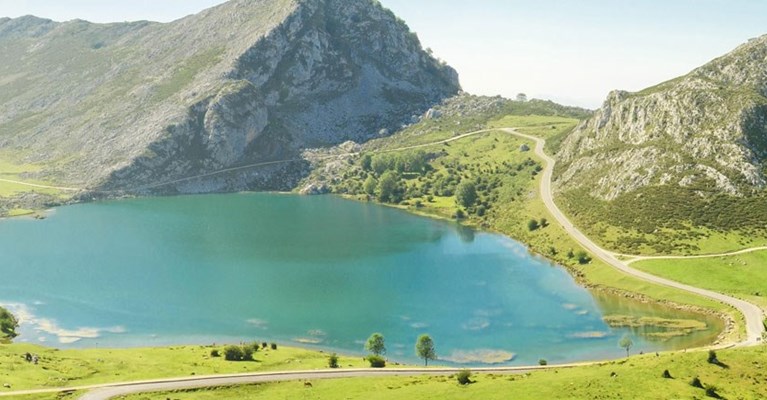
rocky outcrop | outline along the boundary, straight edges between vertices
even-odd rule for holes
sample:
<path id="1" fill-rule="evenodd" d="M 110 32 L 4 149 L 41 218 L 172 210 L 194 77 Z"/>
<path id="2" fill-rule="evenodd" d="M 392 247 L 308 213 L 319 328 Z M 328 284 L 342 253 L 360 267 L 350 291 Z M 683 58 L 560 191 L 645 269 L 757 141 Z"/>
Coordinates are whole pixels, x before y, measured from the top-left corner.
<path id="1" fill-rule="evenodd" d="M 687 75 L 637 93 L 612 92 L 601 109 L 581 125 L 563 142 L 557 155 L 560 164 L 557 171 L 556 190 L 565 191 L 586 187 L 593 197 L 610 200 L 643 187 L 657 185 L 674 185 L 700 189 L 701 194 L 713 192 L 738 196 L 749 195 L 764 188 L 767 183 L 765 176 L 765 163 L 767 155 L 767 35 L 750 41 L 729 54 L 693 71 Z"/>
<path id="2" fill-rule="evenodd" d="M 251 189 L 291 189 L 307 171 L 307 163 L 299 161 L 302 148 L 334 145 L 349 140 L 363 142 L 384 129 L 391 131 L 460 90 L 456 72 L 423 51 L 417 38 L 401 20 L 372 0 L 235 0 L 169 24 L 143 22 L 101 25 L 80 21 L 60 23 L 36 19 L 0 19 L 0 47 L 10 56 L 0 58 L 0 150 L 18 154 L 23 162 L 44 165 L 37 178 L 90 188 L 97 192 L 200 192 Z M 255 164 L 266 166 L 220 174 L 214 172 Z M 267 164 L 273 160 L 298 160 L 282 164 Z M 192 176 L 204 176 L 196 180 L 185 179 Z"/>

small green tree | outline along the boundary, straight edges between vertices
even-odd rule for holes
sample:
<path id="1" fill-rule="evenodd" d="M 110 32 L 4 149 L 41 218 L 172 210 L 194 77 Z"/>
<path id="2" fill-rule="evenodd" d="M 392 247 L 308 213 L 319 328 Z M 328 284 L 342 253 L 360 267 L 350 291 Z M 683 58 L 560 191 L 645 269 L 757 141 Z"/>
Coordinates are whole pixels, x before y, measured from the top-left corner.
<path id="1" fill-rule="evenodd" d="M 365 181 L 363 185 L 363 189 L 365 193 L 371 196 L 373 196 L 376 194 L 376 190 L 378 186 L 378 182 L 374 176 L 373 175 L 369 175 Z"/>
<path id="2" fill-rule="evenodd" d="M 382 357 L 377 355 L 371 355 L 366 358 L 367 360 L 370 364 L 371 368 L 384 368 L 386 364 L 386 360 Z"/>
<path id="3" fill-rule="evenodd" d="M 540 227 L 538 222 L 536 219 L 532 219 L 528 222 L 527 226 L 529 231 L 534 231 L 538 229 Z"/>
<path id="4" fill-rule="evenodd" d="M 418 337 L 415 348 L 416 350 L 416 355 L 420 358 L 424 359 L 425 363 L 425 366 L 428 366 L 428 360 L 436 360 L 437 356 L 436 355 L 434 343 L 431 337 L 426 334 L 424 334 Z"/>
<path id="5" fill-rule="evenodd" d="M 360 159 L 360 164 L 361 168 L 365 171 L 371 171 L 372 169 L 372 155 L 368 153 L 364 153 Z"/>
<path id="6" fill-rule="evenodd" d="M 390 171 L 386 171 L 381 177 L 378 182 L 378 186 L 376 192 L 378 200 L 384 202 L 394 202 L 397 198 L 396 193 L 398 189 L 399 182 L 399 178 L 395 172 Z"/>
<path id="7" fill-rule="evenodd" d="M 475 184 L 472 182 L 467 181 L 459 184 L 456 189 L 456 202 L 461 206 L 467 208 L 472 207 L 475 203 L 477 199 L 477 194 Z"/>
<path id="8" fill-rule="evenodd" d="M 242 347 L 233 345 L 229 345 L 224 350 L 224 354 L 225 360 L 230 361 L 243 361 L 244 353 Z"/>
<path id="9" fill-rule="evenodd" d="M 547 219 L 545 218 L 541 218 L 540 221 L 540 226 L 544 228 L 548 226 L 549 224 Z"/>
<path id="10" fill-rule="evenodd" d="M 378 356 L 382 355 L 386 353 L 385 340 L 383 335 L 379 333 L 373 333 L 367 340 L 365 345 L 365 349 L 374 355 Z"/>
<path id="11" fill-rule="evenodd" d="M 334 369 L 339 368 L 339 358 L 337 354 L 336 353 L 332 353 L 328 358 L 328 364 L 329 368 Z"/>
<path id="12" fill-rule="evenodd" d="M 579 264 L 584 265 L 589 263 L 593 260 L 592 259 L 585 251 L 579 251 L 576 255 Z"/>
<path id="13" fill-rule="evenodd" d="M 625 335 L 620 339 L 619 344 L 620 347 L 625 349 L 627 353 L 627 357 L 629 357 L 629 353 L 630 349 L 633 345 L 633 341 L 632 340 L 628 335 Z"/>
<path id="14" fill-rule="evenodd" d="M 457 380 L 460 385 L 467 385 L 472 383 L 471 379 L 472 373 L 469 369 L 463 369 L 457 373 Z"/>

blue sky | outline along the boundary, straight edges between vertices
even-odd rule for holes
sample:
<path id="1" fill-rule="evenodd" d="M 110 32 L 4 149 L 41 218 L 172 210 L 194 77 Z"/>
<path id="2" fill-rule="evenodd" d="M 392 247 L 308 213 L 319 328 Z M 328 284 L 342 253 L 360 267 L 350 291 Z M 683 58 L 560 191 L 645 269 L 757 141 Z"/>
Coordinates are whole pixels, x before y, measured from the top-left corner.
<path id="1" fill-rule="evenodd" d="M 594 108 L 599 106 L 609 91 L 615 89 L 638 90 L 688 72 L 695 67 L 729 51 L 750 38 L 767 34 L 767 0 L 474 0 L 381 0 L 383 5 L 392 9 L 418 34 L 424 44 L 459 71 L 464 89 L 475 94 L 512 96 L 522 91 L 533 97 L 552 99 L 563 103 Z M 143 19 L 169 21 L 222 2 L 218 0 L 0 0 L 0 16 L 15 17 L 30 14 L 61 20 L 79 18 L 97 22 L 107 22 Z"/>

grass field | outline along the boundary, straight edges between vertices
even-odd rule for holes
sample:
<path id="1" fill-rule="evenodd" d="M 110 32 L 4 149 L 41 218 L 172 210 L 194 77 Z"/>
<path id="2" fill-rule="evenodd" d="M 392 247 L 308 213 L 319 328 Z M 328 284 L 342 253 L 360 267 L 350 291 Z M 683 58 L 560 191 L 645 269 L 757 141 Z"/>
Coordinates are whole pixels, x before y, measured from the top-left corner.
<path id="1" fill-rule="evenodd" d="M 603 365 L 535 372 L 521 375 L 497 375 L 477 374 L 472 377 L 474 383 L 461 387 L 454 377 L 366 378 L 312 381 L 312 387 L 307 389 L 302 382 L 291 382 L 163 393 L 128 396 L 129 400 L 157 399 L 202 400 L 227 398 L 268 400 L 274 399 L 509 399 L 705 399 L 705 389 L 692 387 L 689 383 L 698 376 L 702 384 L 716 386 L 718 394 L 727 399 L 767 399 L 767 370 L 763 366 L 767 359 L 767 347 L 754 348 L 718 351 L 718 358 L 726 367 L 707 363 L 707 352 L 694 352 L 656 355 L 633 356 L 629 359 L 607 363 Z M 662 378 L 664 370 L 668 370 L 672 378 Z"/>
<path id="2" fill-rule="evenodd" d="M 751 301 L 767 310 L 767 251 L 759 251 L 740 255 L 720 257 L 695 259 L 664 259 L 639 261 L 632 264 L 632 266 L 656 275 L 661 276 L 691 285 L 733 295 Z"/>
<path id="3" fill-rule="evenodd" d="M 182 346 L 162 348 L 116 349 L 59 350 L 34 345 L 19 344 L 0 345 L 0 384 L 9 383 L 14 390 L 53 387 L 66 387 L 113 382 L 170 377 L 283 370 L 306 370 L 327 368 L 328 354 L 317 351 L 279 346 L 277 350 L 261 350 L 255 353 L 253 362 L 229 362 L 220 357 L 211 357 L 211 350 L 218 349 L 222 354 L 224 346 Z M 344 367 L 366 367 L 367 363 L 359 357 L 340 357 L 339 364 Z M 41 357 L 38 365 L 26 362 L 23 357 L 25 353 L 37 354 Z"/>

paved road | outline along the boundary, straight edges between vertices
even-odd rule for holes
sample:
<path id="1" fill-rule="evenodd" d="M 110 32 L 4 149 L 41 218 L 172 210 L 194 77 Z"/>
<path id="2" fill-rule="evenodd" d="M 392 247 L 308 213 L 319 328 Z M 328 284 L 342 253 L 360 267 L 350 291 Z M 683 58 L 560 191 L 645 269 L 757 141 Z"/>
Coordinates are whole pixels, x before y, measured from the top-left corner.
<path id="1" fill-rule="evenodd" d="M 456 368 L 393 368 L 391 369 L 340 369 L 249 373 L 176 378 L 78 386 L 67 388 L 53 388 L 6 392 L 0 392 L 0 398 L 39 394 L 48 394 L 79 391 L 90 391 L 82 396 L 80 400 L 104 400 L 119 396 L 131 394 L 209 387 L 239 385 L 243 384 L 277 382 L 367 377 L 406 376 L 437 376 L 454 374 L 461 370 Z M 476 373 L 511 374 L 520 374 L 538 370 L 571 368 L 600 364 L 604 362 L 584 362 L 557 365 L 518 367 L 476 368 L 471 370 Z"/>
<path id="2" fill-rule="evenodd" d="M 736 345 L 741 346 L 750 346 L 761 344 L 762 335 L 765 330 L 763 323 L 764 315 L 761 309 L 757 306 L 748 302 L 716 292 L 691 286 L 643 272 L 630 267 L 624 262 L 616 258 L 614 254 L 603 249 L 591 240 L 584 234 L 565 216 L 554 202 L 552 189 L 551 185 L 555 160 L 547 155 L 544 150 L 546 140 L 517 132 L 511 128 L 505 128 L 501 130 L 532 141 L 536 143 L 535 153 L 546 162 L 540 189 L 542 198 L 546 206 L 551 213 L 570 235 L 595 256 L 617 269 L 629 275 L 651 282 L 683 290 L 707 297 L 720 302 L 733 306 L 743 314 L 746 321 L 746 338 Z"/>

